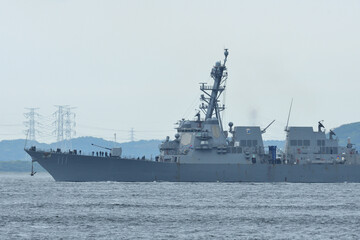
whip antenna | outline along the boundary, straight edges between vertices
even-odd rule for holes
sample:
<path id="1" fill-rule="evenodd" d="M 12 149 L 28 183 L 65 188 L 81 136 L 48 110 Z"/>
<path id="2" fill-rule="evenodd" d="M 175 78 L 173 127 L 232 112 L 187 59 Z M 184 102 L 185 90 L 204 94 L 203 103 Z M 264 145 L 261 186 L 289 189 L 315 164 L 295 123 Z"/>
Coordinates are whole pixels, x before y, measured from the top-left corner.
<path id="1" fill-rule="evenodd" d="M 288 127 L 291 111 L 293 102 L 293 98 L 292 98 L 290 106 L 288 115 L 287 122 L 285 129 L 285 131 L 288 131 Z"/>

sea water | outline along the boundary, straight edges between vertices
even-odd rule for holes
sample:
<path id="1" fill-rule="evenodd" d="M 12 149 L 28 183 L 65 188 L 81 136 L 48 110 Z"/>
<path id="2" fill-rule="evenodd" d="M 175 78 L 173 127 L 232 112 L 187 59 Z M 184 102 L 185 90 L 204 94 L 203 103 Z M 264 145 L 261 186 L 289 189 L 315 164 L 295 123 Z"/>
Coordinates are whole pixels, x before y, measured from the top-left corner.
<path id="1" fill-rule="evenodd" d="M 46 173 L 39 173 L 32 177 L 26 173 L 0 173 L 0 239 L 360 239 L 360 184 L 352 183 L 311 184 L 289 183 L 180 183 L 158 182 L 142 183 L 96 182 L 75 183 L 71 182 L 56 182 Z"/>

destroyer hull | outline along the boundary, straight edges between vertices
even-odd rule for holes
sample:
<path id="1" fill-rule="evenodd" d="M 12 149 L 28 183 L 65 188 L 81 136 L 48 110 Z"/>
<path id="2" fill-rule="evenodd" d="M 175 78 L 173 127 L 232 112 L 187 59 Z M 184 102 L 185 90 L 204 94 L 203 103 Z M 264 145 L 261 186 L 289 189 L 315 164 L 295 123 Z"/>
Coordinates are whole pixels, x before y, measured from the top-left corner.
<path id="1" fill-rule="evenodd" d="M 323 183 L 348 182 L 360 182 L 360 165 L 332 164 L 314 164 L 296 165 L 278 164 L 274 165 L 268 164 L 190 164 L 159 162 L 152 161 L 110 157 L 97 157 L 89 156 L 34 152 L 28 152 L 35 161 L 45 168 L 56 181 L 70 181 L 77 182 L 100 181 L 141 182 L 163 181 L 176 182 L 282 182 L 287 182 L 310 183 L 314 182 Z"/>

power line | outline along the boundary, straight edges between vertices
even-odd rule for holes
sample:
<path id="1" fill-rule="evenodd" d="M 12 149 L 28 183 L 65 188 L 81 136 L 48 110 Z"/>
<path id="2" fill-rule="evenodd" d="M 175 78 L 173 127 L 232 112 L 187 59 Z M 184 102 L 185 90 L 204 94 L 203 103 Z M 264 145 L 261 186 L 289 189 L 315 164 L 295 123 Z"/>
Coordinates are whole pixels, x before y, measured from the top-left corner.
<path id="1" fill-rule="evenodd" d="M 22 126 L 24 125 L 18 124 L 0 124 L 0 127 L 17 127 Z"/>
<path id="2" fill-rule="evenodd" d="M 105 131 L 128 132 L 130 131 L 128 130 L 122 129 L 110 128 L 106 128 L 94 126 L 81 124 L 77 124 L 77 128 L 81 128 L 97 130 Z M 151 133 L 164 132 L 173 131 L 173 129 L 168 129 L 170 130 L 134 130 L 133 129 L 134 133 L 144 132 Z"/>

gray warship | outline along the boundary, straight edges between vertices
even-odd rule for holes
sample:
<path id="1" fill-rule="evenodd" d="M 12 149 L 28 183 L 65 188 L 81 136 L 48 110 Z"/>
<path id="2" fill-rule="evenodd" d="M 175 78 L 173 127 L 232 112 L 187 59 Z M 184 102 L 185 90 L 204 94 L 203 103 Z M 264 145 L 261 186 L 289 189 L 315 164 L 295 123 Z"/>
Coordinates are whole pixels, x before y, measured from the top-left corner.
<path id="1" fill-rule="evenodd" d="M 40 150 L 33 146 L 24 150 L 31 156 L 33 162 L 37 162 L 50 173 L 56 181 L 72 181 L 76 182 L 91 181 L 149 182 L 154 181 L 185 182 L 296 182 L 307 183 L 360 182 L 360 167 L 359 154 L 350 142 L 344 147 L 340 147 L 333 131 L 327 137 L 323 125 L 320 121 L 316 132 L 312 127 L 286 127 L 286 144 L 283 152 L 275 146 L 269 146 L 265 148 L 262 137 L 268 127 L 262 129 L 258 126 L 234 126 L 231 121 L 228 125 L 228 129 L 224 131 L 221 115 L 225 107 L 219 99 L 225 89 L 228 76 L 226 65 L 229 50 L 225 49 L 223 62 L 216 62 L 211 71 L 211 76 L 214 81 L 212 85 L 200 84 L 201 96 L 201 103 L 199 111 L 192 120 L 181 119 L 178 123 L 177 132 L 171 141 L 169 137 L 159 146 L 160 154 L 153 160 L 144 158 L 140 159 L 121 157 L 121 148 L 108 149 L 110 153 L 100 156 L 78 154 L 76 150 L 64 152 L 59 149 L 55 151 L 48 151 Z"/>

